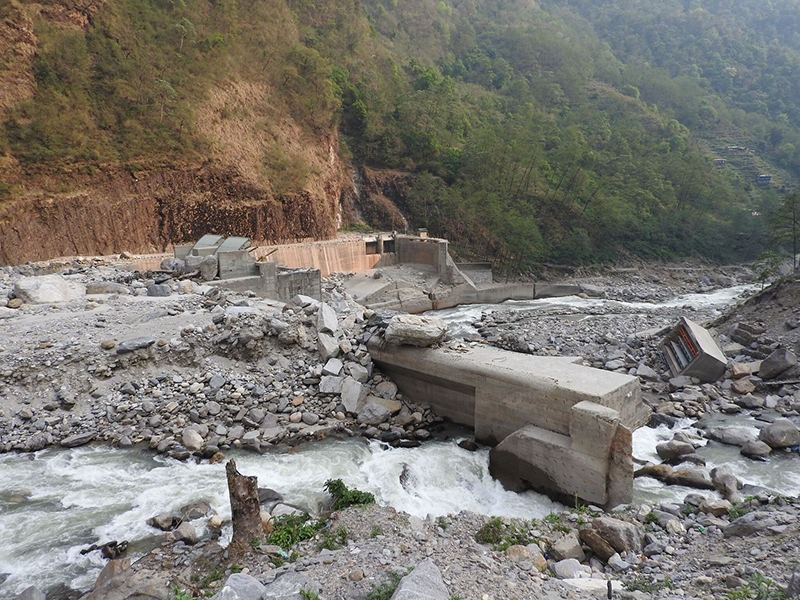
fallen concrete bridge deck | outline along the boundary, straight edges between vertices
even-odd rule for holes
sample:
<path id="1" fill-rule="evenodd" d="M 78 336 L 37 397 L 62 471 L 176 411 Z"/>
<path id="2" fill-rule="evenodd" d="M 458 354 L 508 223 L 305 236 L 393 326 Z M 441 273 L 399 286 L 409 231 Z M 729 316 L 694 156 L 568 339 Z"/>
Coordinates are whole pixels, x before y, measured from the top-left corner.
<path id="1" fill-rule="evenodd" d="M 490 470 L 509 489 L 521 490 L 529 487 L 563 500 L 577 499 L 608 507 L 631 501 L 633 477 L 631 432 L 646 422 L 650 411 L 643 403 L 638 378 L 583 366 L 579 357 L 544 357 L 515 353 L 484 346 L 475 346 L 464 352 L 445 348 L 421 348 L 388 344 L 375 335 L 368 345 L 373 358 L 381 369 L 390 376 L 404 394 L 418 402 L 428 402 L 436 413 L 474 430 L 477 442 L 495 446 L 490 455 Z"/>

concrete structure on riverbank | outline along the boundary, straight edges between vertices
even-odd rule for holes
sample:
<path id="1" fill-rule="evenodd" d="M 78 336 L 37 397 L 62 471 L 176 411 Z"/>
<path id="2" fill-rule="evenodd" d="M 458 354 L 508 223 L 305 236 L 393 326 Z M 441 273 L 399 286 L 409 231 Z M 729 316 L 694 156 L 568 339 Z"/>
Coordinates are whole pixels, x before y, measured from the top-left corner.
<path id="1" fill-rule="evenodd" d="M 632 501 L 633 476 L 631 432 L 647 421 L 650 411 L 642 402 L 638 378 L 583 366 L 580 358 L 531 356 L 482 346 L 474 347 L 465 352 L 388 344 L 374 335 L 368 346 L 374 361 L 398 386 L 401 391 L 414 401 L 427 402 L 437 414 L 474 430 L 477 442 L 494 446 L 490 456 L 490 472 L 509 489 L 520 491 L 531 487 L 570 504 L 576 499 L 608 507 Z"/>
<path id="2" fill-rule="evenodd" d="M 212 284 L 239 291 L 251 290 L 260 296 L 286 301 L 298 293 L 320 298 L 320 278 L 335 272 L 351 272 L 356 274 L 346 284 L 347 292 L 360 303 L 373 309 L 390 309 L 413 313 L 452 307 L 462 304 L 491 303 L 580 294 L 594 295 L 595 291 L 591 286 L 526 283 L 494 284 L 490 263 L 455 263 L 450 255 L 448 242 L 442 239 L 394 234 L 377 234 L 355 238 L 270 246 L 250 247 L 250 239 L 207 235 L 192 245 L 175 246 L 175 258 L 188 261 L 214 255 L 217 259 L 219 280 Z M 399 265 L 415 265 L 428 270 L 435 279 L 424 294 L 420 287 L 403 280 L 376 277 L 376 270 L 390 268 Z"/>

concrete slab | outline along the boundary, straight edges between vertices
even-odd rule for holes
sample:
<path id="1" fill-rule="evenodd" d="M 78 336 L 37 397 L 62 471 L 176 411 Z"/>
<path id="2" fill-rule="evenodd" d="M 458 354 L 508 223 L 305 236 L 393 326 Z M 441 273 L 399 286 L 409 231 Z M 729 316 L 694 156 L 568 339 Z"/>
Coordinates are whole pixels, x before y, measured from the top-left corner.
<path id="1" fill-rule="evenodd" d="M 498 461 L 507 463 L 507 468 L 494 469 L 513 490 L 515 481 L 522 481 L 534 488 L 567 496 L 577 495 L 586 501 L 607 505 L 630 501 L 633 477 L 630 432 L 648 421 L 650 411 L 642 401 L 638 378 L 583 366 L 579 357 L 544 357 L 521 354 L 479 345 L 459 353 L 447 348 L 418 348 L 385 344 L 381 338 L 374 337 L 367 343 L 373 359 L 382 371 L 388 374 L 406 396 L 414 400 L 429 403 L 436 413 L 474 430 L 478 442 L 499 446 Z"/>

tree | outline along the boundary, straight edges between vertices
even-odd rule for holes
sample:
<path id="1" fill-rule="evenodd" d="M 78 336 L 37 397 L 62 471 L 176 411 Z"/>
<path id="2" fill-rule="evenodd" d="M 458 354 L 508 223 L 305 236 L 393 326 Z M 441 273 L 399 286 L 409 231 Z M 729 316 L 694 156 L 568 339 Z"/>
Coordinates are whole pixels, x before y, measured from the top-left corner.
<path id="1" fill-rule="evenodd" d="M 798 243 L 800 243 L 800 191 L 796 191 L 784 197 L 778 210 L 772 218 L 773 237 L 778 244 L 791 244 L 792 254 L 793 272 L 796 273 L 798 268 L 797 253 L 798 255 Z"/>

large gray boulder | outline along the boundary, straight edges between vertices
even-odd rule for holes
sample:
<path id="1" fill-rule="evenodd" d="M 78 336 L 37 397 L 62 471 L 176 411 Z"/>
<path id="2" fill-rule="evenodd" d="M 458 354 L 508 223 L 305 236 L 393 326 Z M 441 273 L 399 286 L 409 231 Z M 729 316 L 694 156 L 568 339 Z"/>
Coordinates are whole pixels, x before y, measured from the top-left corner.
<path id="1" fill-rule="evenodd" d="M 632 524 L 621 520 L 609 517 L 599 517 L 592 520 L 592 528 L 618 552 L 621 554 L 627 551 L 633 551 L 639 554 L 642 549 L 643 533 L 639 528 Z"/>
<path id="2" fill-rule="evenodd" d="M 240 573 L 233 573 L 227 579 L 222 589 L 213 596 L 211 600 L 261 600 L 262 597 L 266 590 L 265 586 L 252 576 Z"/>
<path id="3" fill-rule="evenodd" d="M 764 511 L 753 511 L 742 516 L 736 519 L 723 528 L 724 537 L 746 536 L 754 534 L 775 526 L 779 524 L 776 518 L 776 513 L 772 513 Z"/>
<path id="4" fill-rule="evenodd" d="M 218 275 L 218 259 L 216 255 L 209 255 L 204 257 L 199 266 L 200 274 L 201 278 L 205 281 L 211 281 Z"/>
<path id="5" fill-rule="evenodd" d="M 326 361 L 339 355 L 340 349 L 338 342 L 334 337 L 321 331 L 318 335 L 318 350 L 323 361 Z"/>
<path id="6" fill-rule="evenodd" d="M 374 402 L 368 402 L 358 414 L 357 419 L 360 424 L 372 425 L 376 426 L 386 421 L 391 415 L 391 411 L 387 408 Z"/>
<path id="7" fill-rule="evenodd" d="M 363 385 L 351 377 L 346 377 L 343 382 L 341 388 L 341 402 L 347 412 L 356 413 L 364 403 L 368 395 L 369 388 Z"/>
<path id="8" fill-rule="evenodd" d="M 773 351 L 762 363 L 758 373 L 759 377 L 766 380 L 773 379 L 797 363 L 797 357 L 790 351 L 784 348 Z"/>
<path id="9" fill-rule="evenodd" d="M 656 453 L 664 460 L 674 460 L 681 456 L 694 453 L 694 447 L 692 444 L 675 440 L 671 440 L 666 442 L 661 443 L 656 446 Z"/>
<path id="10" fill-rule="evenodd" d="M 712 469 L 710 475 L 715 488 L 725 499 L 735 503 L 741 501 L 741 497 L 738 491 L 742 484 L 735 475 L 732 468 L 728 465 L 722 465 Z"/>
<path id="11" fill-rule="evenodd" d="M 161 270 L 180 274 L 184 272 L 186 268 L 186 263 L 184 260 L 172 257 L 168 257 L 163 259 L 160 265 Z"/>
<path id="12" fill-rule="evenodd" d="M 386 329 L 384 335 L 385 340 L 390 343 L 411 345 L 421 347 L 427 347 L 442 341 L 447 332 L 447 325 L 441 318 L 415 315 L 399 314 L 392 317 Z"/>
<path id="13" fill-rule="evenodd" d="M 298 572 L 288 572 L 283 575 L 279 576 L 274 582 L 266 586 L 260 600 L 303 600 L 303 596 L 300 591 L 305 591 L 319 595 L 321 591 L 321 585 L 317 582 L 306 575 Z"/>
<path id="14" fill-rule="evenodd" d="M 83 285 L 68 281 L 59 275 L 48 275 L 33 277 L 22 277 L 15 283 L 14 296 L 29 304 L 43 304 L 67 302 L 80 299 L 85 295 L 85 289 Z"/>
<path id="15" fill-rule="evenodd" d="M 748 442 L 752 442 L 756 440 L 756 435 L 750 429 L 743 427 L 714 427 L 706 432 L 706 437 L 719 442 L 730 445 L 743 446 Z"/>
<path id="16" fill-rule="evenodd" d="M 426 559 L 418 564 L 409 574 L 402 578 L 390 600 L 448 600 L 450 595 L 443 581 L 440 570 L 431 559 Z"/>
<path id="17" fill-rule="evenodd" d="M 339 328 L 338 319 L 336 313 L 332 307 L 326 303 L 320 303 L 317 318 L 317 332 L 328 333 L 335 336 Z"/>
<path id="18" fill-rule="evenodd" d="M 759 439 L 767 444 L 772 448 L 776 448 L 791 447 L 800 445 L 800 431 L 792 422 L 787 419 L 779 419 L 765 426 L 760 432 Z"/>

